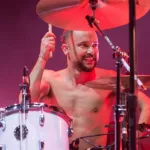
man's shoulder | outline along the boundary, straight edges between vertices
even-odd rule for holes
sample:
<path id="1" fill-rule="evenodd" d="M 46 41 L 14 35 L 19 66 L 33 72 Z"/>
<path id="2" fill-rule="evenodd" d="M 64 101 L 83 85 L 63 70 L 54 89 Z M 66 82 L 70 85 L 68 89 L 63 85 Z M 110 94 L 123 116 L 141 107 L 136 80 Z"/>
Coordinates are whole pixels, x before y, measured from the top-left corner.
<path id="1" fill-rule="evenodd" d="M 51 78 L 49 77 L 54 78 L 59 78 L 64 71 L 65 70 L 59 70 L 57 71 L 45 69 L 43 73 L 43 77 L 46 77 Z"/>

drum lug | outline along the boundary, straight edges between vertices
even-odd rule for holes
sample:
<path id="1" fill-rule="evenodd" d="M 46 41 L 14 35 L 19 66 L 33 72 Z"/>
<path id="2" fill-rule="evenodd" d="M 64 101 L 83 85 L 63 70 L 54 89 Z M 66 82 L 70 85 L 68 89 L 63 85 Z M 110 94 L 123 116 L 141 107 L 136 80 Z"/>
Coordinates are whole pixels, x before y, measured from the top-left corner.
<path id="1" fill-rule="evenodd" d="M 6 145 L 0 144 L 0 150 L 6 150 Z"/>
<path id="2" fill-rule="evenodd" d="M 6 111 L 5 108 L 0 108 L 0 127 L 1 131 L 3 131 L 7 128 L 6 127 L 5 115 Z"/>
<path id="3" fill-rule="evenodd" d="M 44 140 L 40 140 L 39 143 L 40 149 L 38 150 L 44 150 L 45 143 Z"/>
<path id="4" fill-rule="evenodd" d="M 73 133 L 73 120 L 71 118 L 70 123 L 70 127 L 68 129 L 68 137 L 72 137 Z"/>
<path id="5" fill-rule="evenodd" d="M 0 120 L 0 127 L 1 131 L 4 131 L 6 128 L 6 123 L 4 119 Z"/>
<path id="6" fill-rule="evenodd" d="M 44 114 L 40 114 L 40 125 L 43 126 L 44 126 L 45 118 Z"/>
<path id="7" fill-rule="evenodd" d="M 71 137 L 73 134 L 73 128 L 69 127 L 68 130 L 68 137 Z"/>

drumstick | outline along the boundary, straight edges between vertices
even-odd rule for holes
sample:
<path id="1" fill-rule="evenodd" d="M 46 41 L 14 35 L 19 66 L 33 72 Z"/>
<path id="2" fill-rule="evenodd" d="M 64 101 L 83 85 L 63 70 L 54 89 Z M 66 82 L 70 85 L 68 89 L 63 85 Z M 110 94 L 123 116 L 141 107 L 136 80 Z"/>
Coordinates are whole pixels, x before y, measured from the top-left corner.
<path id="1" fill-rule="evenodd" d="M 51 32 L 52 32 L 52 25 L 50 24 L 48 24 L 48 31 Z M 50 58 L 52 58 L 53 54 L 52 50 L 49 55 Z"/>

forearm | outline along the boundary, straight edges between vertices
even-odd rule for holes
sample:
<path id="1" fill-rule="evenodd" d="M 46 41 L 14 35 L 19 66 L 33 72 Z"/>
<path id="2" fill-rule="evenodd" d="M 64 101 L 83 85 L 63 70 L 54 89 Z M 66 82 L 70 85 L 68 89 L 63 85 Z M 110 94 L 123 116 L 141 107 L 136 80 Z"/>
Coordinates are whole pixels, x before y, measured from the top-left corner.
<path id="1" fill-rule="evenodd" d="M 41 81 L 43 74 L 45 68 L 46 62 L 43 58 L 39 57 L 35 65 L 30 74 L 30 88 L 31 100 L 34 101 L 38 101 L 40 96 L 40 87 Z"/>
<path id="2" fill-rule="evenodd" d="M 150 122 L 150 105 L 148 105 L 144 107 L 141 111 L 140 118 L 139 119 L 139 123 L 141 123 L 146 122 L 144 123 L 149 124 Z"/>
<path id="3" fill-rule="evenodd" d="M 146 105 L 145 104 L 144 108 L 142 108 L 139 119 L 138 123 L 140 124 L 145 123 L 146 124 L 150 124 L 150 104 Z M 141 129 L 140 132 L 138 129 L 139 133 L 138 131 L 138 136 L 136 137 L 142 137 L 146 135 L 147 135 L 147 131 L 145 130 L 143 129 L 145 128 Z"/>
<path id="4" fill-rule="evenodd" d="M 139 107 L 141 111 L 139 119 L 139 123 L 144 123 L 142 122 L 149 123 L 150 123 L 150 98 L 142 92 L 139 91 L 137 95 L 138 97 L 137 101 L 138 99 L 138 107 Z"/>

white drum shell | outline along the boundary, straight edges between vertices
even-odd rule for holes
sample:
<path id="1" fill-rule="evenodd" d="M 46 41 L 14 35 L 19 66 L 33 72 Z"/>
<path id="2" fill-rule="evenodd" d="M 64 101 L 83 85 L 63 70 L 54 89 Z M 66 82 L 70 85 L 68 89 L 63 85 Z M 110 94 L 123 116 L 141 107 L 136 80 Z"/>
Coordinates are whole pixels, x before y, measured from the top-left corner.
<path id="1" fill-rule="evenodd" d="M 28 132 L 27 137 L 21 141 L 16 139 L 14 135 L 15 128 L 19 126 L 20 118 L 19 120 L 20 115 L 19 111 L 14 111 L 11 113 L 6 113 L 6 116 L 4 117 L 6 124 L 6 128 L 4 131 L 0 131 L 0 145 L 4 145 L 6 146 L 6 150 L 69 150 L 68 130 L 68 124 L 66 120 L 62 117 L 63 115 L 59 112 L 51 111 L 43 109 L 42 113 L 40 108 L 35 109 L 29 108 L 28 114 L 27 112 L 25 122 Z M 45 114 L 44 115 L 45 117 L 45 121 L 43 126 L 41 126 L 39 122 L 41 113 Z M 40 141 L 42 141 L 46 144 L 44 144 L 44 149 L 40 149 Z M 21 117 L 22 119 L 22 114 Z"/>

